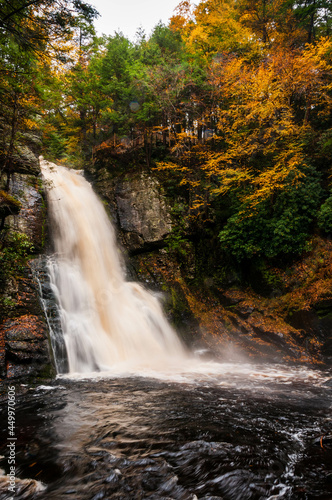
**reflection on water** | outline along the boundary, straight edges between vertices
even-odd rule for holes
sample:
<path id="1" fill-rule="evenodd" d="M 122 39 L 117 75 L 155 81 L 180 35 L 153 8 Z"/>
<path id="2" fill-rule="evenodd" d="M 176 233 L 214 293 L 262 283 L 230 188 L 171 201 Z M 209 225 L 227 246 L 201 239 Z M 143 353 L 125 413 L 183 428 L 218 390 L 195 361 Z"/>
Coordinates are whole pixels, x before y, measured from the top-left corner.
<path id="1" fill-rule="evenodd" d="M 103 377 L 100 373 L 88 378 L 75 379 L 62 377 L 49 386 L 30 390 L 20 399 L 17 411 L 17 477 L 35 480 L 26 490 L 14 499 L 119 499 L 234 500 L 311 499 L 332 500 L 332 475 L 329 469 L 332 463 L 331 392 L 329 373 L 301 368 L 293 368 L 205 363 L 185 368 L 177 373 L 160 375 L 150 373 Z M 4 483 L 0 499 L 9 498 Z M 1 467 L 6 470 L 6 460 L 2 459 Z M 5 442 L 6 436 L 4 429 L 1 442 Z M 46 489 L 39 492 L 36 484 Z"/>

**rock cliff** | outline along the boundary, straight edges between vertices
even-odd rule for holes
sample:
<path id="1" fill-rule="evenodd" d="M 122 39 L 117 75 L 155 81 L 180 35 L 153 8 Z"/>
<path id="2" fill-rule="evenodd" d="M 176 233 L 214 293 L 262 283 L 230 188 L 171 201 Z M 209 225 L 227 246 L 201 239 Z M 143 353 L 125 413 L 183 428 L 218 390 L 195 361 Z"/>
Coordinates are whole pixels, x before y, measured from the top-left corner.
<path id="1" fill-rule="evenodd" d="M 185 257 L 181 263 L 169 244 L 169 238 L 176 224 L 172 218 L 172 199 L 165 196 L 163 187 L 152 173 L 115 173 L 104 168 L 94 172 L 94 186 L 108 206 L 113 220 L 117 226 L 119 240 L 128 256 L 127 263 L 132 277 L 144 283 L 146 287 L 162 293 L 165 308 L 169 318 L 188 344 L 224 359 L 243 357 L 259 360 L 313 363 L 331 363 L 332 307 L 326 307 L 324 311 L 319 313 L 319 304 L 306 302 L 293 307 L 290 303 L 290 294 L 278 294 L 278 298 L 267 298 L 230 280 L 230 284 L 221 286 L 212 278 L 197 276 L 198 261 L 203 258 L 198 247 L 193 244 L 188 244 Z M 299 282 L 298 289 L 304 285 Z M 207 241 L 207 248 L 212 243 Z M 295 285 L 294 294 L 298 293 Z"/>
<path id="2" fill-rule="evenodd" d="M 44 377 L 51 376 L 54 372 L 47 327 L 39 296 L 39 285 L 36 279 L 34 271 L 35 264 L 33 260 L 29 262 L 25 262 L 7 274 L 1 290 L 2 304 L 2 309 L 0 313 L 0 378 L 5 379 Z M 13 238 L 20 243 L 28 244 L 33 256 L 37 256 L 43 250 L 45 237 L 46 209 L 40 187 L 40 180 L 34 175 L 16 173 L 11 180 L 10 193 L 22 208 L 6 218 L 6 224 L 10 225 L 6 233 L 7 239 Z M 35 174 L 37 173 L 35 160 L 33 164 Z"/>
<path id="3" fill-rule="evenodd" d="M 198 262 L 202 257 L 195 243 L 187 243 L 185 259 L 179 259 L 170 242 L 176 226 L 172 212 L 172 199 L 166 196 L 162 185 L 152 173 L 144 172 L 109 173 L 105 168 L 93 173 L 95 189 L 103 199 L 118 233 L 119 244 L 127 258 L 128 275 L 130 279 L 138 280 L 161 296 L 167 315 L 185 342 L 196 350 L 219 359 L 244 359 L 314 363 L 330 363 L 332 354 L 332 301 L 325 292 L 326 299 L 316 298 L 303 302 L 302 294 L 297 307 L 287 308 L 286 304 L 291 294 L 277 292 L 277 297 L 267 298 L 230 280 L 229 286 L 221 286 L 210 277 L 197 276 Z M 0 376 L 4 379 L 27 377 L 48 376 L 54 374 L 54 365 L 48 337 L 48 329 L 39 298 L 39 284 L 36 278 L 39 264 L 35 260 L 27 263 L 15 276 L 11 276 L 1 294 L 10 305 L 7 311 L 1 311 L 0 332 Z M 12 215 L 7 217 L 12 233 L 25 235 L 33 246 L 35 256 L 43 252 L 45 239 L 46 209 L 40 187 L 40 182 L 36 176 L 16 174 L 10 186 L 10 194 L 16 202 L 8 208 Z M 327 269 L 332 250 L 326 242 L 323 253 L 319 244 L 316 251 L 320 257 L 316 259 Z M 4 199 L 2 204 L 5 208 L 11 200 Z"/>

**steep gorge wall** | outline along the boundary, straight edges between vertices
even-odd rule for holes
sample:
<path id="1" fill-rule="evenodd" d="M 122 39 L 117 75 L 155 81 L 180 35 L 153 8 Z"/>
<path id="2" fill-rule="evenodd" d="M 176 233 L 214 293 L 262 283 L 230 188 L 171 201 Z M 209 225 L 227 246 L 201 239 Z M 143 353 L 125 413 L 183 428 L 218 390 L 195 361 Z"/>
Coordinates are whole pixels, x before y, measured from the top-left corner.
<path id="1" fill-rule="evenodd" d="M 37 262 L 33 259 L 8 278 L 1 292 L 3 304 L 0 314 L 0 379 L 23 379 L 52 376 L 54 371 L 47 326 L 39 295 L 39 286 L 34 272 Z M 20 202 L 22 207 L 19 213 L 6 218 L 6 222 L 10 227 L 7 237 L 15 234 L 25 236 L 33 248 L 33 255 L 36 259 L 44 248 L 46 225 L 46 209 L 41 189 L 41 180 L 37 177 L 38 171 L 35 161 L 33 171 L 34 175 L 15 173 L 11 181 L 10 192 Z"/>

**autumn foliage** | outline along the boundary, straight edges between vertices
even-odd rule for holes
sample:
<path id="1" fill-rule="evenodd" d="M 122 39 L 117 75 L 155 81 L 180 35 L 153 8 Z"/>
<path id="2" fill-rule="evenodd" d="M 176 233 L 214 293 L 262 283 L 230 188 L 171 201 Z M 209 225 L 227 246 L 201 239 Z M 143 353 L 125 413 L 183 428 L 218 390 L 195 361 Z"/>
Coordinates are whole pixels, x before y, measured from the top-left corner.
<path id="1" fill-rule="evenodd" d="M 197 244 L 210 239 L 217 248 L 217 258 L 228 265 L 247 267 L 254 261 L 291 260 L 309 249 L 313 235 L 329 236 L 332 228 L 331 176 L 332 132 L 331 110 L 332 78 L 331 4 L 325 0 L 203 0 L 196 5 L 188 0 L 180 2 L 168 25 L 158 24 L 149 37 L 140 29 L 134 43 L 120 33 L 101 38 L 96 38 L 91 22 L 96 13 L 83 2 L 74 2 L 69 12 L 63 1 L 32 3 L 12 16 L 19 28 L 16 32 L 9 13 L 0 11 L 3 27 L 10 34 L 12 45 L 0 61 L 5 71 L 0 72 L 0 92 L 8 97 L 2 107 L 0 122 L 5 138 L 1 147 L 3 177 L 15 170 L 13 158 L 27 132 L 39 130 L 44 155 L 74 166 L 89 168 L 94 173 L 105 167 L 110 170 L 125 157 L 128 168 L 153 168 L 177 204 L 185 207 L 173 239 L 179 247 L 189 239 Z M 43 51 L 44 57 L 37 57 L 30 44 L 39 34 L 36 50 Z M 58 7 L 61 14 L 60 22 L 55 14 Z M 48 19 L 50 23 L 48 29 L 43 22 Z"/>

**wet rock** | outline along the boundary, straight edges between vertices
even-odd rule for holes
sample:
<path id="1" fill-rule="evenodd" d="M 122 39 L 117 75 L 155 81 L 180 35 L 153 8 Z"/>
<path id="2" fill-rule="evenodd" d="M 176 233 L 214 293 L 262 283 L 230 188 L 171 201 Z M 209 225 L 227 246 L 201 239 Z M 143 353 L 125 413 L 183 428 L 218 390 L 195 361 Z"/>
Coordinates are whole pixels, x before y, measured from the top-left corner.
<path id="1" fill-rule="evenodd" d="M 18 214 L 22 206 L 20 201 L 17 200 L 17 199 L 6 192 L 1 190 L 0 193 L 0 219 L 5 218 L 11 215 Z"/>
<path id="2" fill-rule="evenodd" d="M 14 378 L 44 375 L 48 377 L 53 371 L 45 319 L 39 296 L 39 287 L 31 267 L 32 261 L 19 269 L 15 275 L 8 278 L 3 282 L 2 296 L 10 306 L 5 310 L 0 311 L 0 378 Z M 24 167 L 16 169 L 19 173 L 15 173 L 11 179 L 9 189 L 11 199 L 15 200 L 16 210 L 11 209 L 6 221 L 9 225 L 9 233 L 15 232 L 27 236 L 29 243 L 29 251 L 36 253 L 40 252 L 44 246 L 46 219 L 46 209 L 41 190 L 41 185 L 36 175 L 40 174 L 39 164 L 35 155 L 27 148 L 22 148 L 18 154 L 25 163 Z M 5 318 L 6 313 L 9 318 Z"/>
<path id="3" fill-rule="evenodd" d="M 17 318 L 5 321 L 0 327 L 0 337 L 4 339 L 5 349 L 6 371 L 7 378 L 16 378 L 24 375 L 43 372 L 46 366 L 49 362 L 49 351 L 47 335 L 47 331 L 44 323 L 40 320 L 38 316 L 26 315 Z"/>
<path id="4" fill-rule="evenodd" d="M 38 158 L 32 151 L 29 147 L 25 146 L 19 146 L 16 150 L 13 156 L 13 164 L 14 170 L 20 174 L 31 175 L 38 175 L 40 172 Z"/>
<path id="5" fill-rule="evenodd" d="M 316 339 L 320 344 L 320 352 L 324 361 L 328 364 L 331 364 L 332 352 L 332 305 L 330 300 L 317 302 L 313 308 L 308 310 L 301 310 L 293 312 L 292 314 L 288 316 L 287 321 L 290 325 L 304 333 L 306 345 L 310 344 L 312 339 Z"/>
<path id="6" fill-rule="evenodd" d="M 160 192 L 160 187 L 158 181 L 146 174 L 133 175 L 124 180 L 118 181 L 115 186 L 115 197 L 120 228 L 123 232 L 125 242 L 129 250 L 133 252 L 148 248 L 157 248 L 171 230 L 171 221 L 167 205 L 164 198 Z"/>
<path id="7" fill-rule="evenodd" d="M 0 369 L 2 378 L 15 378 L 44 375 L 47 377 L 53 373 L 53 366 L 51 358 L 47 329 L 38 294 L 38 286 L 34 279 L 31 268 L 28 264 L 21 276 L 17 278 L 16 287 L 11 290 L 12 297 L 16 304 L 13 317 L 4 320 L 0 325 Z"/>
<path id="8" fill-rule="evenodd" d="M 13 230 L 26 234 L 30 239 L 34 247 L 35 251 L 42 251 L 45 237 L 45 230 L 46 210 L 38 181 L 35 177 L 15 173 L 10 184 L 10 192 L 21 205 L 21 210 L 15 215 L 8 217 L 8 222 Z"/>

